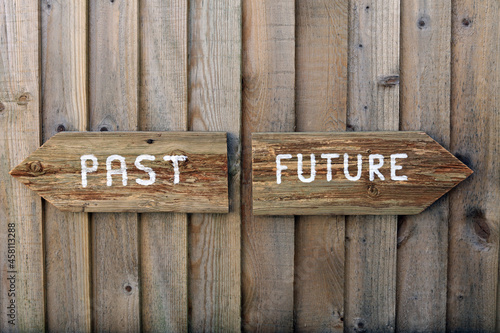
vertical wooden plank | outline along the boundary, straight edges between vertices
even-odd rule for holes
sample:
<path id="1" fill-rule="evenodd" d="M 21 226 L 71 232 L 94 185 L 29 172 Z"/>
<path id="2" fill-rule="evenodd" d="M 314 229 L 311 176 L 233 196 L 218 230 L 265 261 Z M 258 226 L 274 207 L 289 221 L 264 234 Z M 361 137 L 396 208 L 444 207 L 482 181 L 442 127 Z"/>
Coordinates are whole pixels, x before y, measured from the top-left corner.
<path id="1" fill-rule="evenodd" d="M 89 4 L 90 12 L 90 62 L 89 66 L 90 90 L 90 128 L 94 131 L 111 131 L 138 130 L 138 1 L 115 0 L 103 1 L 92 0 Z M 138 224 L 137 214 L 129 213 L 113 213 L 111 214 L 93 214 L 92 221 L 93 300 L 94 330 L 119 332 L 124 331 L 138 331 L 140 327 L 139 299 Z"/>
<path id="2" fill-rule="evenodd" d="M 500 77 L 499 63 L 500 27 L 499 21 L 500 5 L 498 1 L 457 0 L 453 2 L 452 15 L 452 66 L 451 131 L 451 151 L 475 172 L 450 194 L 448 301 L 448 331 L 461 331 L 492 332 L 495 328 L 498 264 L 500 208 L 499 148 L 500 130 L 499 103 Z"/>
<path id="3" fill-rule="evenodd" d="M 228 131 L 229 190 L 230 200 L 230 214 L 192 214 L 191 219 L 189 237 L 189 260 L 190 278 L 189 283 L 190 331 L 239 331 L 241 326 L 240 240 L 241 236 L 240 223 L 240 189 L 241 175 L 240 166 L 241 142 L 241 1 L 226 0 L 222 1 L 209 1 L 195 0 L 190 3 L 190 51 L 189 70 L 190 98 L 189 107 L 190 129 L 200 131 Z"/>
<path id="4" fill-rule="evenodd" d="M 373 130 L 398 130 L 399 120 L 399 86 L 396 81 L 399 73 L 399 51 L 400 11 L 399 0 L 381 1 L 355 0 L 351 2 L 350 15 L 349 49 L 350 53 L 349 76 L 349 104 L 347 128 L 354 131 Z M 396 269 L 396 248 L 397 216 L 354 216 L 347 219 L 346 228 L 347 241 L 346 248 L 346 303 L 345 324 L 347 331 L 352 332 L 361 330 L 390 332 L 395 330 Z"/>
<path id="5" fill-rule="evenodd" d="M 344 131 L 346 123 L 347 97 L 348 8 L 348 1 L 330 1 L 298 0 L 296 5 L 296 105 L 297 131 Z M 345 216 L 302 216 L 297 217 L 295 235 L 295 329 L 299 331 L 343 332 L 344 297 Z"/>
<path id="6" fill-rule="evenodd" d="M 39 146 L 40 142 L 39 103 L 40 96 L 39 85 L 39 2 L 32 0 L 19 0 L 15 1 L 0 1 L 0 38 L 1 42 L 0 53 L 0 229 L 0 261 L 1 265 L 0 316 L 0 332 L 17 331 L 41 331 L 45 330 L 44 307 L 42 217 L 41 198 L 10 177 L 8 172 Z M 15 302 L 15 318 L 9 318 L 11 302 Z"/>
<path id="7" fill-rule="evenodd" d="M 402 1 L 401 8 L 401 122 L 401 130 L 423 130 L 445 147 L 449 148 L 450 136 L 450 75 L 451 35 L 451 1 L 428 2 L 423 0 Z M 446 331 L 446 296 L 449 202 L 446 195 L 422 213 L 417 215 L 400 217 L 398 232 L 397 271 L 397 329 L 404 332 Z"/>
<path id="8" fill-rule="evenodd" d="M 43 138 L 44 142 L 59 131 L 84 131 L 88 129 L 87 95 L 87 2 L 55 2 L 46 0 L 41 3 L 42 17 L 42 85 L 44 93 L 42 97 Z M 91 332 L 90 286 L 90 255 L 89 224 L 88 213 L 64 213 L 45 201 L 44 206 L 45 261 L 47 318 L 47 330 L 54 331 Z"/>
<path id="9" fill-rule="evenodd" d="M 141 2 L 141 32 L 140 36 L 141 46 L 140 129 L 147 131 L 184 131 L 188 129 L 187 109 L 188 105 L 187 98 L 187 33 L 188 1 L 171 1 L 151 0 Z M 187 237 L 187 214 L 148 213 L 140 216 L 141 251 L 141 278 L 142 330 L 148 332 L 186 332 L 188 326 Z"/>
<path id="10" fill-rule="evenodd" d="M 294 1 L 286 0 L 243 1 L 243 175 L 242 198 L 242 309 L 243 329 L 250 331 L 291 331 L 293 327 L 294 234 L 294 218 L 277 216 L 269 217 L 254 217 L 252 213 L 251 164 L 251 132 L 272 131 L 270 132 L 293 131 L 295 123 L 295 10 Z"/>

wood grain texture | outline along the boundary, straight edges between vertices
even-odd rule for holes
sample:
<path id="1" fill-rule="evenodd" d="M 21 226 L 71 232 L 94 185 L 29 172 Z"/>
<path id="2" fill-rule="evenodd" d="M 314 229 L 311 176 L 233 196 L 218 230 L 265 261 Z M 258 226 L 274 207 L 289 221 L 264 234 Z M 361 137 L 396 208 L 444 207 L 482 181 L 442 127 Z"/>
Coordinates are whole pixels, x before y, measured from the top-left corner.
<path id="1" fill-rule="evenodd" d="M 296 2 L 296 63 L 296 119 L 297 131 L 343 131 L 346 127 L 347 97 L 348 15 L 348 1 L 327 1 L 301 0 Z M 344 300 L 345 220 L 345 216 L 301 216 L 296 219 L 295 232 L 294 309 L 295 329 L 299 331 L 343 332 Z"/>
<path id="2" fill-rule="evenodd" d="M 190 316 L 189 327 L 190 331 L 222 331 L 235 332 L 241 329 L 241 267 L 240 262 L 241 216 L 240 209 L 241 165 L 240 161 L 241 147 L 241 1 L 226 0 L 222 1 L 209 1 L 195 0 L 190 3 L 190 46 L 189 71 L 190 101 L 189 108 L 190 130 L 203 131 L 228 131 L 229 192 L 230 198 L 229 214 L 192 214 L 190 223 L 189 244 L 190 257 L 189 262 L 190 275 L 189 288 Z"/>
<path id="3" fill-rule="evenodd" d="M 226 133 L 144 132 L 99 133 L 85 132 L 64 132 L 56 135 L 10 172 L 15 177 L 61 210 L 68 211 L 97 212 L 205 212 L 224 213 L 228 212 L 227 157 Z M 163 160 L 172 156 L 179 156 L 185 159 L 176 162 Z M 148 155 L 155 160 L 142 160 L 139 165 L 137 157 L 142 155 Z M 95 157 L 95 161 L 81 160 L 89 154 Z M 94 171 L 83 172 L 83 162 L 87 168 L 95 167 Z M 140 170 L 136 165 L 152 170 Z M 120 174 L 113 175 L 108 168 Z M 108 165 L 109 157 L 115 160 Z M 148 185 L 139 182 L 154 182 Z M 123 158 L 123 163 L 116 159 Z M 154 171 L 154 176 L 148 173 Z M 122 172 L 120 166 L 125 168 Z"/>
<path id="4" fill-rule="evenodd" d="M 499 143 L 500 135 L 499 98 L 500 80 L 500 26 L 499 22 L 500 6 L 498 1 L 467 1 L 453 1 L 452 18 L 452 29 L 453 35 L 452 52 L 451 151 L 477 172 L 460 187 L 450 194 L 448 299 L 447 328 L 450 332 L 463 331 L 494 332 L 497 301 L 499 233 L 500 212 Z"/>
<path id="5" fill-rule="evenodd" d="M 377 1 L 354 0 L 350 4 L 349 55 L 349 103 L 347 128 L 355 131 L 378 130 L 397 130 L 399 122 L 399 88 L 397 79 L 399 72 L 399 47 L 400 13 L 399 0 Z M 345 326 L 348 333 L 358 330 L 377 331 L 395 331 L 396 265 L 396 246 L 397 218 L 394 216 L 370 217 L 348 217 L 346 225 L 347 244 L 346 249 L 346 291 Z"/>
<path id="6" fill-rule="evenodd" d="M 295 118 L 295 5 L 293 0 L 263 0 L 261 1 L 244 1 L 243 6 L 243 149 L 242 226 L 242 324 L 243 330 L 278 331 L 289 331 L 293 329 L 293 310 L 294 306 L 293 293 L 294 263 L 294 218 L 281 216 L 267 217 L 254 217 L 252 213 L 251 193 L 251 133 L 265 131 L 277 132 L 294 130 Z"/>
<path id="7" fill-rule="evenodd" d="M 140 129 L 151 131 L 186 131 L 188 127 L 187 111 L 188 107 L 187 57 L 188 37 L 188 1 L 168 1 L 155 0 L 140 2 L 141 43 Z M 188 219 L 186 214 L 149 213 L 140 215 L 141 273 L 141 314 L 142 330 L 146 332 L 186 332 L 188 327 L 188 268 L 187 264 L 188 252 Z"/>
<path id="8" fill-rule="evenodd" d="M 132 131 L 138 129 L 138 58 L 138 2 L 121 0 L 107 1 L 91 0 L 89 4 L 89 83 L 90 129 L 94 131 Z M 115 332 L 136 331 L 140 330 L 139 287 L 139 266 L 138 219 L 135 213 L 117 213 L 115 214 L 93 214 L 91 222 L 92 245 L 93 303 L 93 331 L 111 331 Z"/>
<path id="9" fill-rule="evenodd" d="M 451 1 L 429 2 L 416 0 L 401 2 L 401 116 L 401 130 L 423 130 L 448 150 L 450 141 L 450 75 L 451 35 Z M 397 327 L 399 331 L 408 332 L 446 331 L 446 298 L 449 202 L 447 195 L 420 214 L 415 216 L 401 216 L 399 220 L 397 262 Z"/>
<path id="10" fill-rule="evenodd" d="M 53 135 L 62 131 L 84 131 L 88 130 L 87 79 L 87 2 L 61 2 L 43 1 L 41 4 L 42 40 L 42 115 L 43 142 L 47 140 Z M 91 271 L 89 221 L 88 213 L 63 213 L 50 204 L 44 203 L 44 224 L 46 296 L 47 315 L 46 322 L 48 331 L 91 332 L 91 289 L 90 285 Z"/>
<path id="11" fill-rule="evenodd" d="M 339 132 L 326 134 L 320 133 L 254 133 L 252 139 L 253 211 L 254 215 L 288 215 L 327 214 L 362 215 L 417 214 L 471 174 L 470 169 L 423 132 L 378 132 L 348 133 Z M 374 165 L 384 164 L 377 169 L 378 175 L 371 171 L 373 167 L 369 167 L 370 159 Z M 330 158 L 330 168 L 324 154 L 337 154 Z M 394 159 L 393 154 L 404 154 L 407 158 Z M 351 178 L 357 174 L 360 180 L 346 178 L 349 172 Z M 361 167 L 356 167 L 356 159 L 361 162 Z M 302 156 L 302 169 L 300 169 L 300 156 Z M 404 176 L 406 180 L 393 179 Z M 280 155 L 286 157 L 277 162 Z M 311 166 L 314 158 L 314 167 Z"/>
<path id="12" fill-rule="evenodd" d="M 31 154 L 40 144 L 39 101 L 40 97 L 39 48 L 39 2 L 31 0 L 18 0 L 16 1 L 2 1 L 0 7 L 0 38 L 1 42 L 0 55 L 0 206 L 0 262 L 1 266 L 0 301 L 0 331 L 5 332 L 43 331 L 45 327 L 44 308 L 44 278 L 41 199 L 8 176 L 8 169 L 20 162 L 24 155 Z M 11 312 L 7 308 L 12 299 L 16 303 L 16 317 L 13 325 L 9 324 L 7 314 Z M 13 245 L 11 239 L 15 239 L 15 263 L 8 262 L 8 244 Z M 11 289 L 8 271 L 15 271 L 15 296 L 9 294 Z M 9 235 L 9 224 L 15 228 L 13 236 Z"/>
<path id="13" fill-rule="evenodd" d="M 299 0 L 296 3 L 296 62 L 296 119 L 297 131 L 301 132 L 308 131 L 344 131 L 346 126 L 347 90 L 348 7 L 348 1 L 342 0 L 327 1 Z"/>

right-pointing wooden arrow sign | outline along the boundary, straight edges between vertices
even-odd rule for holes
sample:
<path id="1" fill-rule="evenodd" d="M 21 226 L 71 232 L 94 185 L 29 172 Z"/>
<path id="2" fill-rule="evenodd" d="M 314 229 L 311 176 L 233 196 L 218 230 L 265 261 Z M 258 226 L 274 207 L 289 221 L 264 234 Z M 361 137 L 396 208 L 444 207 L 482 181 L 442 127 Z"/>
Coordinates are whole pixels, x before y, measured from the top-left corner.
<path id="1" fill-rule="evenodd" d="M 308 215 L 327 214 L 350 215 L 402 215 L 417 214 L 470 175 L 472 171 L 426 134 L 422 132 L 344 132 L 342 133 L 254 133 L 252 140 L 253 162 L 252 166 L 253 184 L 253 212 L 257 215 Z"/>

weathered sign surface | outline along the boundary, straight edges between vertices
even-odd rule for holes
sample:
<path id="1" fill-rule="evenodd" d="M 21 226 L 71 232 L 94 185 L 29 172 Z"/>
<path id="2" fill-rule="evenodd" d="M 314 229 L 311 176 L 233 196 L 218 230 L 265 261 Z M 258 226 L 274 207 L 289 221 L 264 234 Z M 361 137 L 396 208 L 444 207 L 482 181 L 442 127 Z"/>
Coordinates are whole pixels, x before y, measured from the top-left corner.
<path id="1" fill-rule="evenodd" d="M 227 145 L 226 133 L 202 132 L 62 132 L 53 137 L 9 173 L 57 207 L 64 211 L 107 212 L 193 212 L 224 213 L 228 211 Z"/>
<path id="2" fill-rule="evenodd" d="M 329 214 L 354 215 L 417 214 L 470 175 L 472 171 L 426 134 L 422 132 L 343 132 L 341 133 L 254 133 L 252 138 L 253 212 L 257 215 L 306 215 Z"/>

